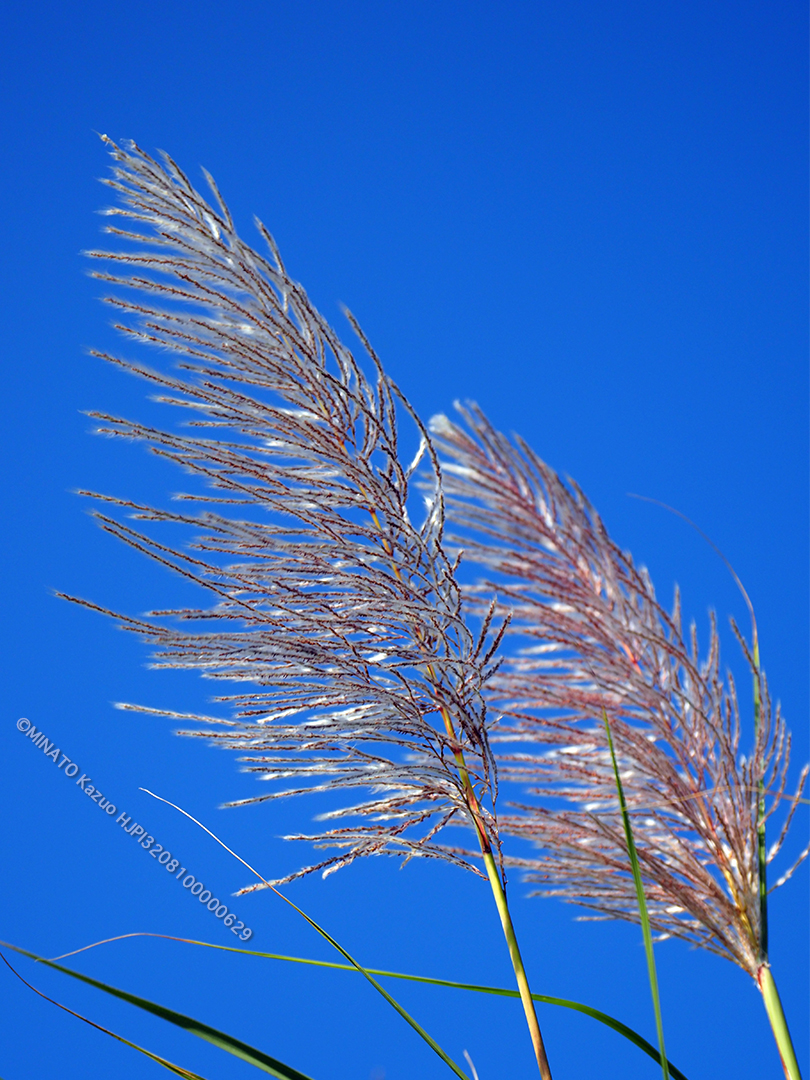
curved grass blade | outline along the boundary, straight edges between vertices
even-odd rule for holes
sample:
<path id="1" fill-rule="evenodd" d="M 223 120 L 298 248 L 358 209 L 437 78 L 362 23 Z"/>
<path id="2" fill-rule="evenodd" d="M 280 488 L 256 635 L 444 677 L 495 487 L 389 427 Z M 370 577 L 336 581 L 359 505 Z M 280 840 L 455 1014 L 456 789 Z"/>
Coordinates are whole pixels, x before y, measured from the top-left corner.
<path id="1" fill-rule="evenodd" d="M 100 945 L 132 937 L 146 936 L 181 942 L 251 956 L 351 972 L 356 972 L 357 968 L 351 965 L 245 949 L 150 932 L 133 932 L 94 943 L 57 958 L 61 959 Z M 575 1001 L 532 993 L 533 1000 L 539 1003 L 562 1007 L 577 1011 L 605 1025 L 624 1037 L 660 1065 L 661 1058 L 658 1050 L 642 1036 L 626 1024 L 599 1010 Z M 415 975 L 381 969 L 367 968 L 368 974 L 438 986 L 519 999 L 520 991 Z M 687 1076 L 668 1060 L 667 1065 L 672 1080 L 688 1080 Z"/>
<path id="2" fill-rule="evenodd" d="M 666 1057 L 660 1001 L 650 925 L 638 858 L 625 798 L 620 776 L 607 714 L 603 708 L 603 717 L 621 811 L 627 846 L 637 897 L 648 969 L 649 980 L 654 1009 L 659 1050 L 659 1059 L 664 1080 L 669 1080 L 670 1074 Z"/>
<path id="3" fill-rule="evenodd" d="M 140 788 L 144 792 L 175 809 L 201 828 L 256 876 L 269 889 L 292 908 L 321 936 L 352 965 L 352 969 L 362 974 L 381 995 L 402 1017 L 461 1080 L 468 1080 L 467 1074 L 451 1059 L 428 1033 L 377 981 L 368 970 L 363 967 L 324 929 L 291 900 L 283 894 L 240 856 L 226 845 L 219 837 L 185 810 L 175 804 L 145 788 Z"/>
<path id="4" fill-rule="evenodd" d="M 183 1080 L 205 1080 L 200 1075 L 175 1064 L 119 1035 L 64 1005 L 40 991 L 26 980 L 9 962 L 1 953 L 0 958 L 14 975 L 26 986 L 40 997 L 62 1010 L 86 1023 L 92 1027 L 144 1055 L 162 1066 Z"/>
<path id="5" fill-rule="evenodd" d="M 0 942 L 3 946 L 125 1001 L 180 1027 L 273 1076 L 280 1080 L 311 1080 L 305 1074 L 269 1056 L 245 1043 L 194 1019 L 137 996 L 113 987 L 6 942 Z M 195 1075 L 178 1072 L 178 1075 Z"/>

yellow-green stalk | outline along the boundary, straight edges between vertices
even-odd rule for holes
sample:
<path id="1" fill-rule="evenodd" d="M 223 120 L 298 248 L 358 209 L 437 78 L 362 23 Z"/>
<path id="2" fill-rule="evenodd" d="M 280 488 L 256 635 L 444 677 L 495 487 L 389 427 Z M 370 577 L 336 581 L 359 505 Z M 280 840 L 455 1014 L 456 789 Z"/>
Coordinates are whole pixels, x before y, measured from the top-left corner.
<path id="1" fill-rule="evenodd" d="M 465 791 L 467 803 L 475 825 L 483 859 L 506 940 L 539 1070 L 542 1080 L 552 1080 L 551 1073 L 528 981 L 510 914 L 501 876 L 496 865 L 491 846 L 481 815 L 478 800 L 470 780 L 463 753 L 458 746 L 451 717 L 443 703 L 440 709 L 447 733 L 455 745 L 454 756 Z M 434 676 L 432 666 L 428 665 L 428 674 L 432 680 Z"/>
<path id="2" fill-rule="evenodd" d="M 508 907 L 504 886 L 493 855 L 491 845 L 480 811 L 480 806 L 471 781 L 462 750 L 458 743 L 451 715 L 438 694 L 436 673 L 432 664 L 427 663 L 426 670 L 448 736 L 453 746 L 454 757 L 464 789 L 467 805 L 475 825 L 481 851 L 508 948 L 538 1067 L 542 1080 L 552 1080 L 551 1073 L 528 980 Z M 383 528 L 375 508 L 369 505 L 369 513 L 376 527 L 383 533 Z M 393 553 L 390 541 L 383 535 L 383 548 L 390 557 Z M 398 581 L 402 582 L 402 576 L 396 564 L 392 562 L 392 569 Z M 421 636 L 417 629 L 416 638 L 421 643 Z"/>
<path id="3" fill-rule="evenodd" d="M 789 1080 L 801 1080 L 801 1074 L 784 1012 L 768 959 L 767 857 L 764 788 L 764 779 L 761 775 L 758 779 L 757 807 L 758 890 L 760 907 L 760 947 L 759 951 L 760 965 L 757 971 L 757 983 L 762 994 L 765 1007 L 779 1052 L 785 1076 Z M 761 720 L 760 663 L 757 630 L 754 622 L 752 648 L 754 687 L 754 712 L 755 734 L 758 732 Z"/>
<path id="4" fill-rule="evenodd" d="M 801 1074 L 790 1034 L 776 985 L 769 964 L 765 963 L 757 971 L 757 982 L 761 992 L 782 1063 L 783 1069 L 787 1080 L 801 1080 Z"/>

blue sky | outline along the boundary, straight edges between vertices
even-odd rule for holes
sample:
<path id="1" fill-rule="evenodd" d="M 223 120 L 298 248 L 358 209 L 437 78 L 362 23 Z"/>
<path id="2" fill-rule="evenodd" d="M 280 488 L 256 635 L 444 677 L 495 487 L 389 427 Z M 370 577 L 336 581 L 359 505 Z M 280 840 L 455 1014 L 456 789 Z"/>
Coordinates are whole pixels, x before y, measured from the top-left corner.
<path id="1" fill-rule="evenodd" d="M 746 613 L 722 562 L 683 522 L 626 494 L 654 496 L 693 517 L 733 562 L 757 609 L 765 669 L 793 730 L 796 766 L 808 755 L 807 240 L 807 10 L 797 3 L 369 3 L 111 4 L 58 5 L 31 2 L 1 16 L 4 237 L 5 567 L 2 862 L 6 869 L 0 937 L 50 957 L 112 935 L 143 929 L 225 943 L 231 936 L 26 741 L 14 723 L 28 716 L 114 800 L 225 897 L 247 881 L 245 872 L 192 825 L 137 790 L 144 785 L 184 805 L 270 876 L 291 870 L 307 857 L 277 837 L 307 828 L 314 808 L 302 802 L 219 812 L 218 804 L 256 791 L 231 756 L 176 738 L 167 722 L 113 710 L 116 699 L 188 710 L 205 706 L 207 686 L 191 676 L 147 671 L 144 647 L 106 621 L 53 598 L 59 588 L 135 614 L 178 596 L 178 584 L 95 529 L 73 491 L 80 487 L 154 500 L 177 488 L 177 476 L 136 448 L 94 439 L 84 409 L 146 416 L 145 388 L 86 354 L 118 343 L 79 252 L 97 244 L 106 157 L 95 131 L 169 151 L 195 180 L 208 167 L 249 239 L 253 212 L 271 227 L 291 272 L 339 328 L 341 301 L 354 311 L 392 374 L 424 416 L 451 409 L 454 398 L 475 398 L 502 429 L 519 431 L 548 463 L 582 484 L 618 542 L 647 567 L 666 601 L 676 580 L 704 638 L 710 608 L 720 615 L 726 662 L 745 677 L 726 616 Z M 140 939 L 107 946 L 74 961 L 84 972 L 211 1022 L 320 1079 L 440 1077 L 445 1068 L 358 978 Z M 485 886 L 451 867 L 377 861 L 288 891 L 367 965 L 508 986 L 511 973 Z M 657 949 L 668 1051 L 687 1076 L 777 1077 L 780 1071 L 757 992 L 748 977 L 728 963 L 669 941 Z M 574 921 L 576 909 L 532 898 L 514 874 L 509 890 L 534 989 L 598 1006 L 655 1038 L 638 929 Z M 156 1077 L 160 1068 L 38 999 L 7 972 L 0 977 L 6 1032 L 0 1054 L 2 1080 L 52 1076 Z M 534 1075 L 519 1008 L 505 1002 L 404 985 L 392 989 L 457 1060 L 468 1049 L 483 1080 Z M 250 1067 L 98 993 L 20 959 L 16 967 L 43 992 L 210 1079 L 249 1076 Z M 617 1036 L 581 1017 L 546 1007 L 540 1014 L 556 1078 L 655 1077 L 655 1065 Z M 808 1067 L 807 867 L 772 902 L 772 959 L 803 1067 Z M 331 959 L 323 945 L 277 901 L 256 893 L 233 903 L 262 950 Z M 808 810 L 801 809 L 791 851 L 805 843 Z"/>

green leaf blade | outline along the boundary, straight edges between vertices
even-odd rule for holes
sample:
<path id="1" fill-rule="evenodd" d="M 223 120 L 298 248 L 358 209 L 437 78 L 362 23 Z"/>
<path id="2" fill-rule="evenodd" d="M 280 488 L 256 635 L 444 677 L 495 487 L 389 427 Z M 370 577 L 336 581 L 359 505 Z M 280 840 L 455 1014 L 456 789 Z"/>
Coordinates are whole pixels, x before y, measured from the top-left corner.
<path id="1" fill-rule="evenodd" d="M 273 1076 L 278 1080 L 312 1080 L 308 1076 L 253 1047 L 208 1025 L 170 1009 L 106 984 L 11 944 L 2 942 L 3 946 L 94 987 L 182 1028 Z"/>
<path id="2" fill-rule="evenodd" d="M 659 1058 L 664 1080 L 669 1080 L 670 1074 L 666 1056 L 660 999 L 654 955 L 651 930 L 638 857 L 620 775 L 607 714 L 603 708 L 603 717 L 619 800 L 627 846 L 635 887 L 639 911 L 648 970 L 648 974 L 654 1010 L 659 1048 Z"/>
<path id="3" fill-rule="evenodd" d="M 641 1035 L 621 1021 L 600 1010 L 578 1002 L 532 992 L 532 999 L 536 1002 L 570 1009 L 581 1013 L 612 1029 L 640 1049 L 660 1066 L 661 1058 L 659 1051 Z M 247 949 L 161 934 L 145 933 L 132 933 L 95 944 L 102 944 L 137 936 L 149 936 L 249 956 L 349 972 L 360 973 L 355 965 L 306 958 Z M 461 982 L 367 967 L 363 973 L 375 976 L 395 979 L 516 999 L 520 996 L 517 990 Z M 689 1080 L 672 1062 L 667 1062 L 670 1077 L 674 1080 Z"/>

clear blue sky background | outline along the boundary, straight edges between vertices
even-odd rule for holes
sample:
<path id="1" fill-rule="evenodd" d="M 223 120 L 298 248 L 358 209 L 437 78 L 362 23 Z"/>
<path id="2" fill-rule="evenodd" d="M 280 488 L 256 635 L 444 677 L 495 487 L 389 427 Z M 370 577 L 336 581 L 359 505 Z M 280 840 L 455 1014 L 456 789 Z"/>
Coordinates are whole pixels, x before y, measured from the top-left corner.
<path id="1" fill-rule="evenodd" d="M 726 615 L 746 616 L 722 562 L 678 518 L 625 497 L 630 490 L 667 501 L 697 520 L 733 562 L 759 613 L 764 665 L 795 733 L 795 762 L 807 761 L 807 17 L 804 3 L 705 0 L 661 3 L 311 2 L 46 4 L 6 7 L 0 31 L 3 259 L 5 601 L 0 936 L 50 957 L 106 936 L 147 929 L 227 943 L 231 936 L 21 737 L 14 722 L 25 715 L 225 900 L 248 875 L 191 824 L 138 791 L 140 784 L 183 804 L 272 877 L 307 858 L 277 837 L 306 827 L 315 808 L 303 802 L 218 812 L 219 802 L 256 792 L 230 756 L 174 737 L 168 722 L 113 711 L 117 699 L 185 709 L 204 705 L 208 688 L 196 678 L 146 671 L 144 647 L 103 619 L 52 598 L 57 587 L 136 614 L 180 596 L 180 584 L 96 530 L 72 490 L 81 486 L 158 501 L 180 478 L 135 447 L 109 444 L 90 436 L 86 408 L 146 416 L 145 387 L 85 355 L 116 342 L 79 252 L 97 243 L 106 156 L 94 130 L 170 151 L 195 179 L 202 164 L 215 175 L 246 235 L 255 211 L 274 232 L 290 269 L 330 318 L 347 302 L 423 416 L 450 408 L 455 397 L 477 398 L 500 427 L 520 431 L 550 464 L 581 482 L 617 540 L 647 566 L 666 600 L 676 579 L 703 634 L 713 606 L 724 628 L 726 660 L 745 678 Z M 356 977 L 144 940 L 110 945 L 74 960 L 82 970 L 222 1027 L 322 1080 L 449 1076 L 399 1019 Z M 485 885 L 451 867 L 377 861 L 288 891 L 368 965 L 510 986 L 510 971 Z M 690 1079 L 779 1077 L 780 1069 L 753 983 L 729 963 L 671 941 L 657 948 L 668 1050 Z M 575 908 L 530 898 L 516 875 L 510 891 L 534 989 L 599 1006 L 655 1038 L 638 929 L 574 921 Z M 0 971 L 2 1080 L 101 1076 L 150 1078 L 163 1070 L 34 996 L 7 971 Z M 519 1008 L 511 1002 L 403 985 L 394 990 L 456 1059 L 470 1051 L 483 1080 L 535 1076 Z M 253 1076 L 251 1068 L 160 1022 L 19 958 L 18 969 L 45 992 L 212 1080 Z M 556 1080 L 655 1078 L 656 1066 L 618 1036 L 582 1017 L 546 1007 L 540 1011 Z M 772 958 L 804 1068 L 808 1064 L 807 867 L 772 902 Z M 260 949 L 331 959 L 325 946 L 273 897 L 257 894 L 234 903 Z M 801 809 L 790 853 L 804 845 L 808 810 Z"/>

